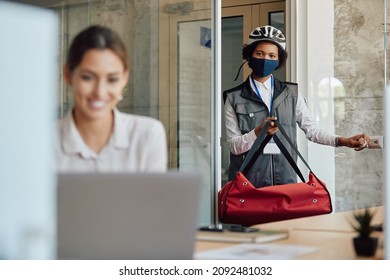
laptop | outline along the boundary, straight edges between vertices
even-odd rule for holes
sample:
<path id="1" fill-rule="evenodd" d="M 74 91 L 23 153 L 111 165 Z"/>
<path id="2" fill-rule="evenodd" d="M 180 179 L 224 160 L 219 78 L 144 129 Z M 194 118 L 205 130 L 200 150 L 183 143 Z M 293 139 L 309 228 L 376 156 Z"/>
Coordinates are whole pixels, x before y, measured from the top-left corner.
<path id="1" fill-rule="evenodd" d="M 109 174 L 89 173 L 66 173 L 58 174 L 58 180 L 57 197 L 58 201 L 57 218 L 57 259 L 95 260 L 122 259 L 137 259 L 141 260 L 154 259 L 192 259 L 200 206 L 201 178 L 197 173 L 166 172 L 168 173 L 147 173 L 131 174 L 113 173 Z"/>

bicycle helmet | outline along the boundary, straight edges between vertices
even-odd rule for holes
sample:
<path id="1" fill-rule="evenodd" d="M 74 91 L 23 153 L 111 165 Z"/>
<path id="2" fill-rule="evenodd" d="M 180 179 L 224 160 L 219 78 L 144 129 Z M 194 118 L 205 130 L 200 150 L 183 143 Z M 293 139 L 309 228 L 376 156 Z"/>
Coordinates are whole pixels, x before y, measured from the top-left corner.
<path id="1" fill-rule="evenodd" d="M 262 41 L 268 41 L 274 43 L 278 46 L 284 51 L 286 50 L 286 39 L 283 33 L 278 29 L 272 26 L 268 25 L 264 26 L 258 27 L 257 28 L 253 30 L 249 36 L 249 38 L 248 45 L 249 45 L 255 42 Z"/>

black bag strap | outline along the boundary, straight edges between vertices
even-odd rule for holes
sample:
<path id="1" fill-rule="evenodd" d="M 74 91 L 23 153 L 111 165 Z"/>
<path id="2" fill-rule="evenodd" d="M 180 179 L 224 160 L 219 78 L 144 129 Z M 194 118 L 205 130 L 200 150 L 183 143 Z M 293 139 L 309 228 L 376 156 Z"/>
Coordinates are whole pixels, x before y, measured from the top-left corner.
<path id="1" fill-rule="evenodd" d="M 273 137 L 275 142 L 281 151 L 284 156 L 297 174 L 302 181 L 303 182 L 305 182 L 304 176 L 302 174 L 294 159 L 293 159 L 291 155 L 281 141 L 277 135 L 274 135 Z"/>
<path id="2" fill-rule="evenodd" d="M 273 136 L 266 134 L 270 124 L 268 122 L 264 125 L 255 141 L 245 158 L 243 163 L 239 171 L 245 175 L 250 169 L 253 165 L 257 159 L 263 152 L 264 148 L 271 139 L 273 137 L 276 144 L 279 148 L 289 163 L 300 178 L 304 182 L 305 180 L 300 170 L 295 161 L 277 135 L 279 131 L 287 141 L 294 151 L 299 157 L 309 170 L 312 172 L 311 168 L 309 166 L 290 138 L 282 126 L 278 124 L 278 132 Z"/>
<path id="3" fill-rule="evenodd" d="M 268 121 L 263 127 L 257 137 L 255 141 L 245 157 L 244 161 L 241 166 L 239 171 L 245 175 L 246 175 L 257 159 L 263 151 L 265 146 L 269 142 L 272 137 L 272 136 L 267 134 L 267 131 L 270 125 Z"/>
<path id="4" fill-rule="evenodd" d="M 282 126 L 280 126 L 279 124 L 278 129 L 286 140 L 287 140 L 289 144 L 305 165 L 309 170 L 309 171 L 313 173 L 313 172 L 304 158 L 298 150 L 296 146 L 294 144 L 291 139 L 287 134 L 285 130 Z M 294 161 L 293 161 L 294 163 L 296 162 Z"/>

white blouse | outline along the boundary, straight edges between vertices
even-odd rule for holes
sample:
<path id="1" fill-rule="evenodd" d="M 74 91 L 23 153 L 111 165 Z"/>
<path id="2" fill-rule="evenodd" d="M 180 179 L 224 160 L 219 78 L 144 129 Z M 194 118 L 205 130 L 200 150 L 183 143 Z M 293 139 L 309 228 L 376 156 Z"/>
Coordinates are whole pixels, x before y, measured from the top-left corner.
<path id="1" fill-rule="evenodd" d="M 76 127 L 71 110 L 58 123 L 57 172 L 165 172 L 167 169 L 167 147 L 165 130 L 161 122 L 150 117 L 127 114 L 121 112 L 115 108 L 114 113 L 114 129 L 108 144 L 103 148 L 99 154 L 89 148 L 83 140 Z"/>

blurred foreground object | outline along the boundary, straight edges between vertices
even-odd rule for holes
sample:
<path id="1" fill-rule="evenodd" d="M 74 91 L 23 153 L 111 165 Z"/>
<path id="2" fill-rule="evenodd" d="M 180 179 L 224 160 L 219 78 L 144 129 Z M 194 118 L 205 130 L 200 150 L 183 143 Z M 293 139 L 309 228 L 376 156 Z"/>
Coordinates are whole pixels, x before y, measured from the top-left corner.
<path id="1" fill-rule="evenodd" d="M 0 48 L 0 79 L 1 91 L 0 114 L 0 128 L 1 132 L 0 147 L 0 259 L 50 259 L 54 257 L 55 249 L 55 209 L 54 138 L 55 105 L 57 72 L 58 23 L 56 15 L 52 11 L 25 5 L 1 1 L 0 6 L 0 37 L 2 41 Z"/>

